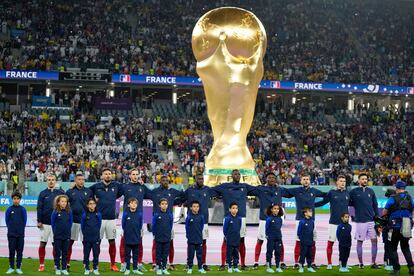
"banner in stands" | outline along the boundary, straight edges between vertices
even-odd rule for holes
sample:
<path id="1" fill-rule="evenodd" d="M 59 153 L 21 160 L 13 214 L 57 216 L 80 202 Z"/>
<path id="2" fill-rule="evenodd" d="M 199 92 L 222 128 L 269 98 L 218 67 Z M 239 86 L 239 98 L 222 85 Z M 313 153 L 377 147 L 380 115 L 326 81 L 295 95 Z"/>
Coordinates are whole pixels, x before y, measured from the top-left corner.
<path id="1" fill-rule="evenodd" d="M 144 84 L 175 85 L 202 86 L 201 78 L 187 77 L 162 76 L 142 75 L 136 75 L 116 74 L 112 74 L 112 82 L 117 83 L 129 83 L 140 84 Z"/>
<path id="2" fill-rule="evenodd" d="M 260 84 L 259 88 L 264 89 L 289 90 L 291 91 L 298 90 L 308 91 L 339 92 L 367 93 L 372 94 L 414 94 L 414 87 L 386 86 L 374 84 L 354 84 L 332 83 L 292 82 L 294 81 L 279 81 L 263 80 Z M 157 76 L 143 75 L 112 74 L 112 81 L 115 83 L 125 83 L 157 85 L 177 85 L 198 86 L 202 86 L 201 78 L 189 77 Z"/>
<path id="3" fill-rule="evenodd" d="M 38 198 L 34 196 L 23 196 L 21 201 L 21 205 L 24 206 L 37 206 L 37 204 Z M 12 198 L 9 196 L 0 196 L 0 206 L 11 206 L 12 204 Z"/>
<path id="4" fill-rule="evenodd" d="M 52 106 L 52 104 L 51 97 L 43 96 L 32 96 L 32 106 L 41 107 L 48 107 Z"/>
<path id="5" fill-rule="evenodd" d="M 303 82 L 281 81 L 261 81 L 261 88 L 269 89 L 290 90 L 320 91 L 347 92 L 357 93 L 380 94 L 414 94 L 414 88 L 410 87 L 388 86 L 379 85 L 373 84 L 354 84 L 332 83 L 319 83 Z"/>
<path id="6" fill-rule="evenodd" d="M 115 110 L 131 110 L 132 108 L 132 104 L 130 99 L 126 98 L 113 98 L 109 99 L 105 98 L 96 98 L 95 101 L 95 107 L 96 109 Z"/>
<path id="7" fill-rule="evenodd" d="M 0 70 L 0 79 L 10 79 L 31 80 L 58 80 L 59 78 L 59 72 L 36 71 L 29 71 L 11 70 L 13 71 Z"/>

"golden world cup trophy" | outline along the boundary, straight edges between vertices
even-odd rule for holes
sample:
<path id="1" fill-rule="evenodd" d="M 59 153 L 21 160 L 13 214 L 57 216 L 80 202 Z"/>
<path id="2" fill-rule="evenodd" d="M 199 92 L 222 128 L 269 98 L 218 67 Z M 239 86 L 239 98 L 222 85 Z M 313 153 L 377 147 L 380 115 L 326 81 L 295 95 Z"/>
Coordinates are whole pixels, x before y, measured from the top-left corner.
<path id="1" fill-rule="evenodd" d="M 206 96 L 208 115 L 212 128 L 214 139 L 214 143 L 205 163 L 205 184 L 211 186 L 231 180 L 230 176 L 233 169 L 239 169 L 242 177 L 240 181 L 254 185 L 260 185 L 260 180 L 255 170 L 255 163 L 247 146 L 246 139 L 253 120 L 258 88 L 264 72 L 263 62 L 267 41 L 265 29 L 257 17 L 252 13 L 243 9 L 232 7 L 224 7 L 212 10 L 203 15 L 197 22 L 192 34 L 192 47 L 197 63 L 197 72 L 202 80 Z"/>

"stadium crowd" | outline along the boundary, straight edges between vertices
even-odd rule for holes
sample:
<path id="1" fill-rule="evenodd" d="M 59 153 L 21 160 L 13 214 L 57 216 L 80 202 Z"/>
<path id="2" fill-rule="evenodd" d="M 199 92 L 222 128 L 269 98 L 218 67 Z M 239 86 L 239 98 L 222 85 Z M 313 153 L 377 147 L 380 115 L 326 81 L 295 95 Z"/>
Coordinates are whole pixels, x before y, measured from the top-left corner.
<path id="1" fill-rule="evenodd" d="M 31 181 L 45 181 L 48 173 L 55 173 L 60 181 L 73 181 L 77 170 L 85 171 L 85 177 L 87 181 L 98 181 L 101 167 L 109 167 L 114 171 L 115 177 L 118 181 L 126 181 L 128 177 L 128 171 L 132 168 L 139 168 L 141 180 L 146 183 L 159 182 L 161 175 L 167 174 L 171 183 L 183 183 L 179 172 L 171 160 L 163 160 L 157 149 L 157 142 L 153 136 L 154 124 L 152 119 L 139 118 L 135 119 L 121 120 L 115 116 L 110 121 L 104 122 L 94 116 L 83 114 L 77 114 L 68 121 L 60 120 L 55 116 L 44 113 L 40 116 L 28 115 L 26 111 L 19 115 L 6 112 L 1 115 L 0 124 L 3 130 L 0 140 L 1 145 L 0 174 L 3 180 L 11 179 L 11 175 L 19 169 L 21 164 L 24 168 L 26 180 Z M 6 134 L 7 127 L 17 129 L 22 136 L 21 141 L 13 142 L 13 137 Z"/>
<path id="2" fill-rule="evenodd" d="M 0 124 L 2 128 L 1 143 L 0 174 L 4 180 L 9 179 L 20 167 L 24 167 L 26 180 L 37 181 L 44 181 L 47 173 L 54 172 L 61 181 L 72 181 L 77 170 L 85 171 L 86 181 L 95 181 L 99 179 L 100 168 L 109 167 L 114 170 L 114 175 L 118 181 L 127 181 L 129 168 L 138 167 L 142 181 L 149 183 L 158 183 L 162 175 L 168 175 L 170 183 L 183 183 L 182 173 L 186 172 L 190 177 L 203 170 L 205 158 L 209 152 L 213 141 L 208 120 L 205 115 L 196 118 L 165 118 L 158 127 L 154 118 L 125 118 L 111 117 L 109 121 L 103 121 L 92 115 L 76 113 L 69 121 L 61 121 L 53 115 L 44 113 L 40 116 L 29 115 L 26 111 L 20 114 L 4 112 L 1 117 Z M 328 184 L 340 174 L 345 174 L 349 184 L 356 181 L 356 175 L 361 172 L 370 174 L 373 185 L 391 185 L 401 178 L 411 186 L 414 181 L 414 161 L 411 154 L 414 130 L 410 112 L 401 109 L 399 115 L 390 111 L 382 112 L 356 109 L 353 115 L 356 119 L 349 121 L 343 121 L 339 118 L 334 122 L 327 120 L 323 114 L 324 107 L 321 103 L 317 108 L 307 104 L 299 104 L 294 108 L 286 109 L 281 106 L 279 101 L 258 108 L 252 128 L 247 138 L 249 149 L 257 165 L 256 169 L 259 175 L 263 176 L 270 171 L 276 174 L 279 183 L 288 184 L 298 184 L 303 173 L 309 173 L 314 184 L 322 185 Z M 8 129 L 15 129 L 22 137 L 20 142 L 7 133 Z M 174 156 L 176 151 L 182 167 L 174 166 Z M 187 108 L 197 110 L 203 106 L 201 102 Z M 156 127 L 162 130 L 158 136 L 154 135 Z M 160 150 L 166 150 L 165 157 L 160 154 Z"/>
<path id="3" fill-rule="evenodd" d="M 115 72 L 158 75 L 195 75 L 195 62 L 190 45 L 192 29 L 200 16 L 210 9 L 226 5 L 234 5 L 250 9 L 258 16 L 266 28 L 268 39 L 267 53 L 265 59 L 265 79 L 328 82 L 371 83 L 413 86 L 414 48 L 412 41 L 414 26 L 409 13 L 412 9 L 403 1 L 335 1 L 272 1 L 269 11 L 269 1 L 167 1 L 140 1 L 136 3 L 129 1 L 82 1 L 76 0 L 51 2 L 44 0 L 33 0 L 26 3 L 23 10 L 20 2 L 7 0 L 1 2 L 0 17 L 2 34 L 10 36 L 10 40 L 0 40 L 0 69 L 11 69 L 62 70 L 67 67 L 94 68 L 108 69 Z"/>

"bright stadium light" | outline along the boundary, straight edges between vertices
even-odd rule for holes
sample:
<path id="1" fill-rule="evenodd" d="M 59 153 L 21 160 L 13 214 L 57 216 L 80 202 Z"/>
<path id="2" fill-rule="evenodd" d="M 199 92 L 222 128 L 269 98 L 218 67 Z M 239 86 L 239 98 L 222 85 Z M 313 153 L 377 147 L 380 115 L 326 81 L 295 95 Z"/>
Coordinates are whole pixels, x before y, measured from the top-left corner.
<path id="1" fill-rule="evenodd" d="M 347 110 L 351 111 L 354 110 L 354 99 L 349 99 L 348 102 L 348 106 Z"/>
<path id="2" fill-rule="evenodd" d="M 292 97 L 292 104 L 295 104 L 296 102 L 296 97 Z"/>
<path id="3" fill-rule="evenodd" d="M 408 109 L 409 105 L 409 102 L 405 102 L 405 109 Z"/>
<path id="4" fill-rule="evenodd" d="M 109 93 L 109 97 L 112 97 L 110 98 L 114 97 L 114 90 L 110 90 Z"/>
<path id="5" fill-rule="evenodd" d="M 172 95 L 172 100 L 173 104 L 177 104 L 177 94 L 175 91 Z"/>
<path id="6" fill-rule="evenodd" d="M 51 91 L 51 89 L 50 88 L 46 88 L 46 97 L 50 97 Z"/>

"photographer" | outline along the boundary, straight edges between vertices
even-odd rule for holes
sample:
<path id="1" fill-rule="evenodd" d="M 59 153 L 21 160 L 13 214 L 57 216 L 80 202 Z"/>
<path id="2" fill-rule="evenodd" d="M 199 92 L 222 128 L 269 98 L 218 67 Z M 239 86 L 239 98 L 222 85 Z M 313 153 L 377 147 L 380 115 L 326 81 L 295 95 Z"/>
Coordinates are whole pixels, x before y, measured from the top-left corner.
<path id="1" fill-rule="evenodd" d="M 383 215 L 389 217 L 390 229 L 389 235 L 391 235 L 390 246 L 391 251 L 390 256 L 391 262 L 393 266 L 393 275 L 400 275 L 400 267 L 397 250 L 399 242 L 401 245 L 401 249 L 407 262 L 410 274 L 414 274 L 414 266 L 408 240 L 411 238 L 412 220 L 412 215 L 414 208 L 414 202 L 412 198 L 405 189 L 407 185 L 402 181 L 397 181 L 396 186 L 396 194 L 389 198 L 385 206 Z"/>
<path id="2" fill-rule="evenodd" d="M 384 266 L 385 270 L 389 271 L 393 271 L 393 267 L 391 263 L 390 255 L 391 249 L 390 242 L 388 238 L 390 228 L 391 230 L 392 228 L 389 224 L 389 217 L 387 216 L 381 216 L 383 217 L 379 217 L 375 218 L 375 224 L 376 224 L 375 228 L 377 232 L 377 235 L 382 237 L 382 239 L 384 246 Z M 390 189 L 386 190 L 385 196 L 387 199 L 396 194 L 395 189 Z"/>

